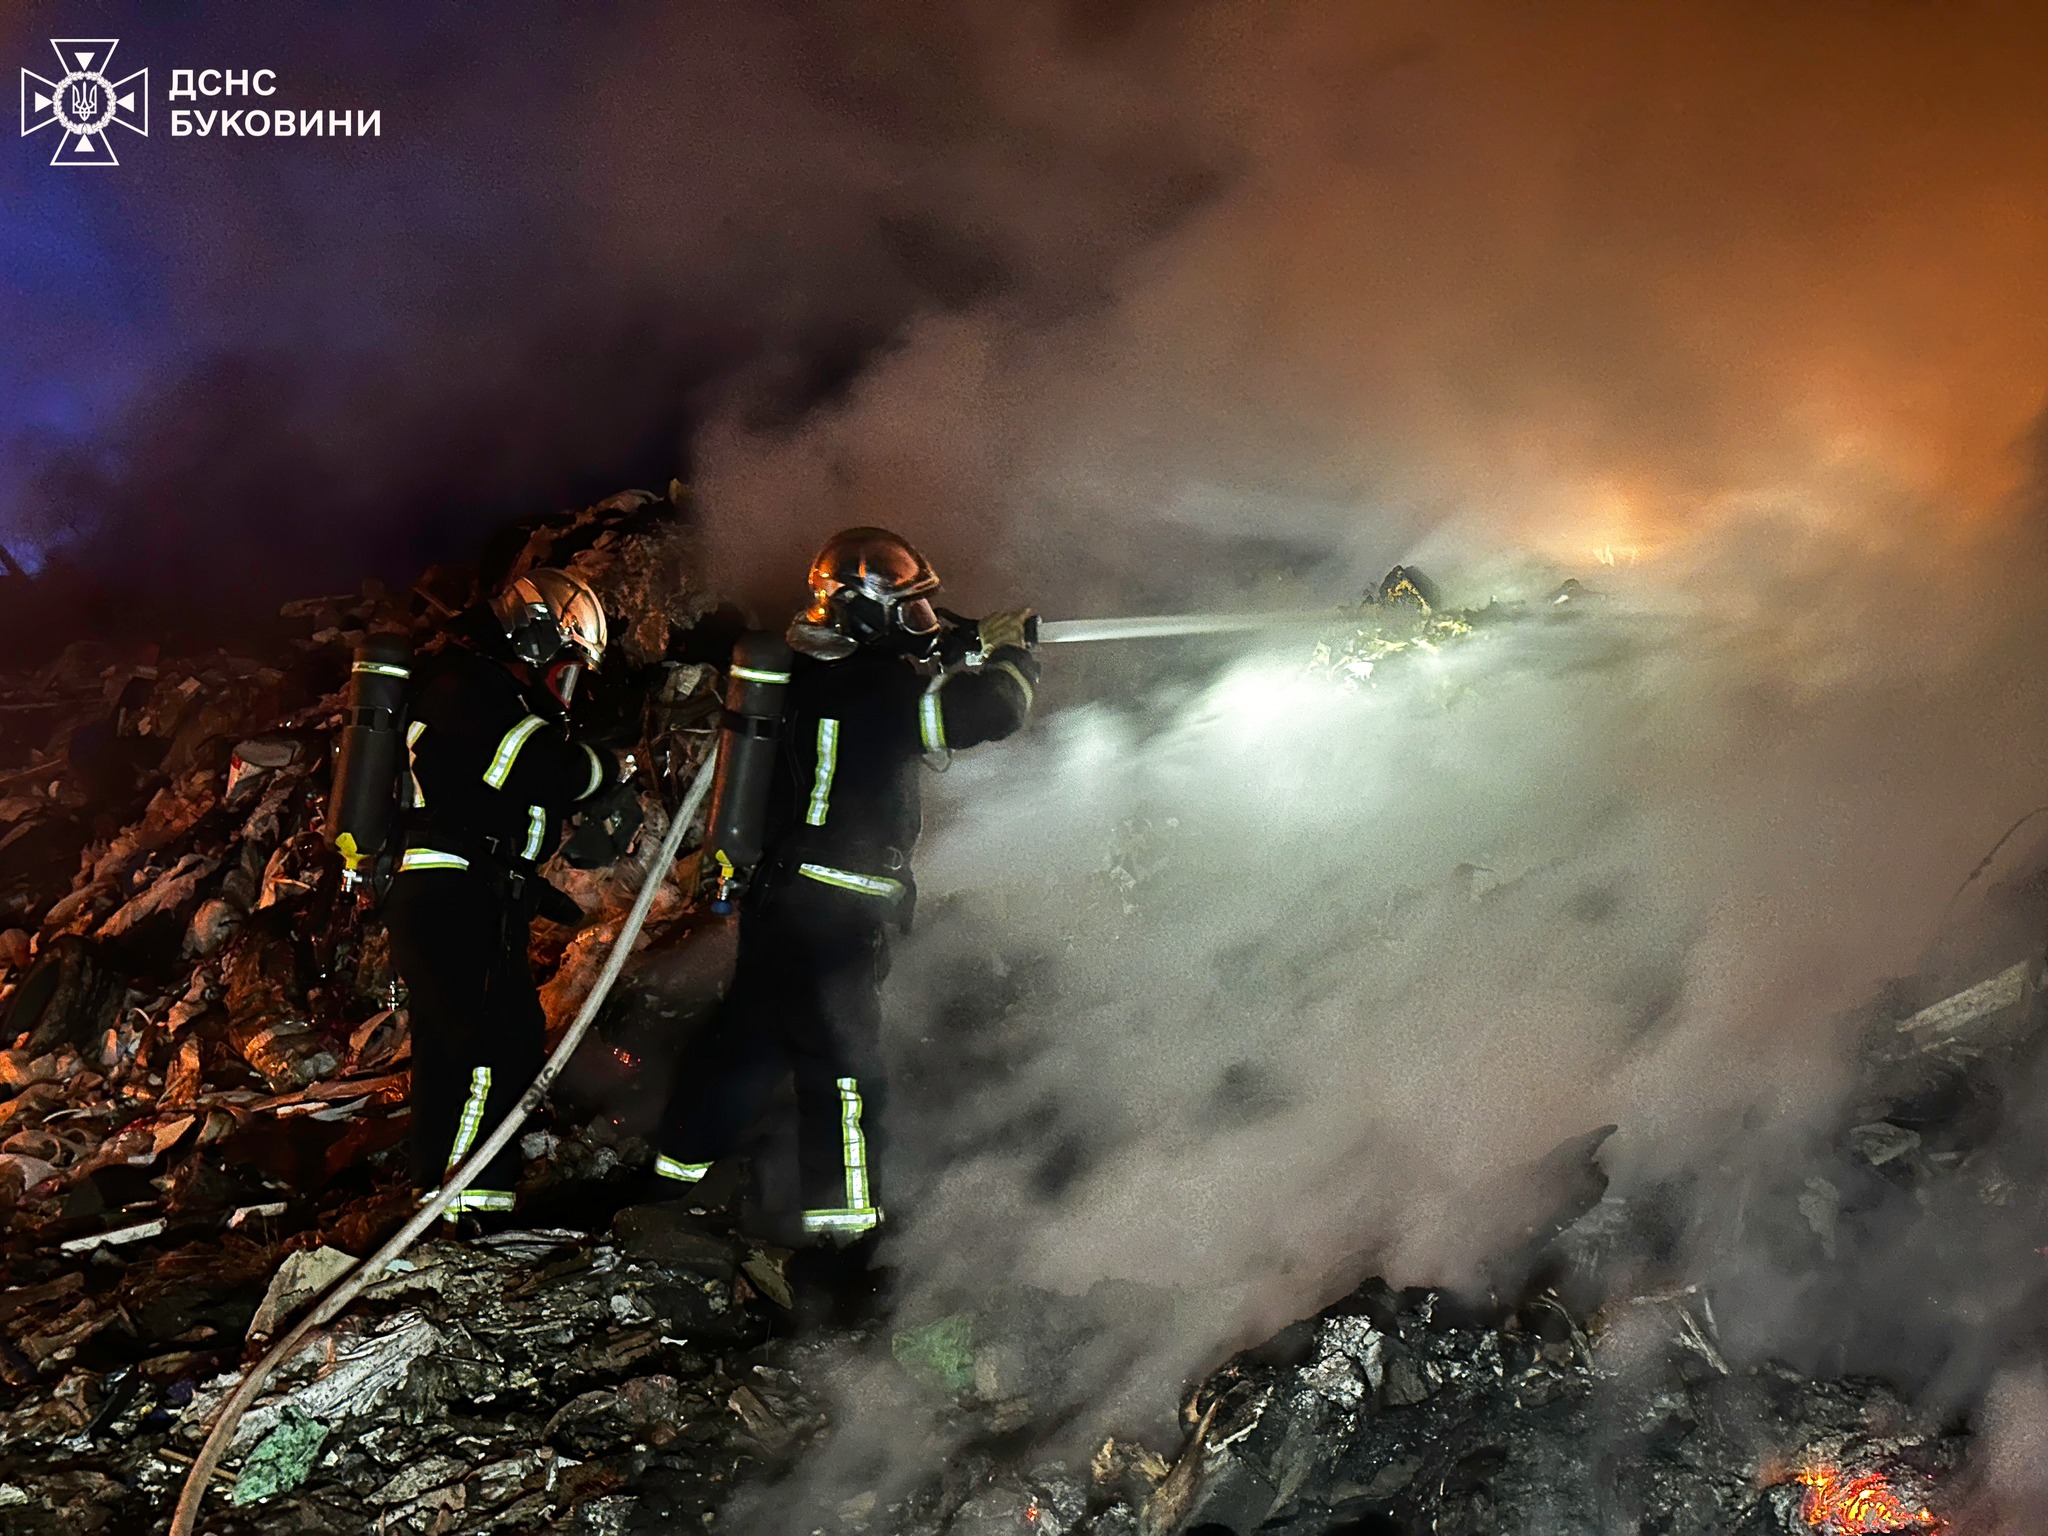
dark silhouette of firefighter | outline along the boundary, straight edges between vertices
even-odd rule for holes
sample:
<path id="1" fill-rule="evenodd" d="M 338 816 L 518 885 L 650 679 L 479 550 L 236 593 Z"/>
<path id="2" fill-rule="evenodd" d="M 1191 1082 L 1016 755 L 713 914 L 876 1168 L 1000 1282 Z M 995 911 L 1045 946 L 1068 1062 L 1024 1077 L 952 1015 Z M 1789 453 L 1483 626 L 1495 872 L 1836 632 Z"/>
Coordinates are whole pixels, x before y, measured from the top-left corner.
<path id="1" fill-rule="evenodd" d="M 396 968 L 408 991 L 412 1037 L 413 1174 L 418 1186 L 436 1188 L 516 1102 L 543 1065 L 545 1022 L 527 957 L 530 922 L 537 912 L 576 921 L 575 904 L 538 876 L 570 814 L 581 811 L 586 822 L 626 794 L 618 755 L 571 732 L 567 713 L 580 674 L 601 664 L 608 636 L 603 610 L 586 584 L 560 570 L 538 569 L 514 580 L 499 596 L 456 620 L 447 644 L 414 665 L 403 724 L 396 865 L 384 910 Z M 454 1198 L 452 1213 L 511 1210 L 519 1162 L 515 1143 Z"/>
<path id="2" fill-rule="evenodd" d="M 662 1129 L 656 1173 L 692 1185 L 732 1151 L 786 1071 L 795 1080 L 802 1229 L 839 1244 L 860 1240 L 885 1218 L 876 1172 L 888 1121 L 888 1083 L 880 1053 L 880 988 L 888 970 L 889 930 L 907 928 L 915 893 L 910 861 L 921 829 L 919 776 L 926 761 L 1016 733 L 1028 718 L 1038 674 L 1028 609 L 968 621 L 939 613 L 930 600 L 940 580 L 926 559 L 902 538 L 880 529 L 855 527 L 829 539 L 809 569 L 811 604 L 790 627 L 786 642 L 760 634 L 742 640 L 730 672 L 720 772 L 705 852 L 717 871 L 720 902 L 736 902 L 740 914 L 736 970 L 724 1006 L 710 1030 L 685 1053 Z"/>

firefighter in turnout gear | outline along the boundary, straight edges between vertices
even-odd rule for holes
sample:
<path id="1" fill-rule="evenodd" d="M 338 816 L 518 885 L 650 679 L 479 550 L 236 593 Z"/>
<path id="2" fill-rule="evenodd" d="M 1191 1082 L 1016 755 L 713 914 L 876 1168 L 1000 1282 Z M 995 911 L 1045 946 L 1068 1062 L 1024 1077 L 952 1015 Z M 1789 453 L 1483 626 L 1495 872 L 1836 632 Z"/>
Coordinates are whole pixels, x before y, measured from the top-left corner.
<path id="1" fill-rule="evenodd" d="M 1027 721 L 1038 676 L 1026 611 L 949 624 L 930 603 L 939 576 L 907 541 L 883 530 L 856 527 L 829 539 L 810 569 L 811 604 L 788 629 L 791 660 L 758 871 L 740 897 L 737 966 L 720 1016 L 684 1056 L 663 1124 L 656 1173 L 692 1185 L 731 1152 L 785 1073 L 795 1081 L 803 1231 L 815 1238 L 847 1244 L 870 1233 L 885 1217 L 875 1172 L 887 1126 L 888 1085 L 880 1054 L 880 988 L 888 968 L 889 929 L 907 927 L 914 895 L 910 860 L 920 832 L 920 772 L 953 751 L 1010 736 Z"/>
<path id="2" fill-rule="evenodd" d="M 566 816 L 616 798 L 622 776 L 618 756 L 571 733 L 567 711 L 582 669 L 598 667 L 606 646 L 605 614 L 588 586 L 564 572 L 541 568 L 516 579 L 496 598 L 457 619 L 448 642 L 414 671 L 406 728 L 407 770 L 401 789 L 403 849 L 384 910 L 395 965 L 408 990 L 412 1040 L 412 1153 L 415 1184 L 435 1188 L 509 1110 L 543 1065 L 545 1021 L 527 959 L 529 925 L 536 911 L 574 921 L 574 902 L 542 881 L 536 869 L 553 851 Z M 510 1210 L 519 1161 L 515 1143 L 454 1200 L 450 1212 Z"/>

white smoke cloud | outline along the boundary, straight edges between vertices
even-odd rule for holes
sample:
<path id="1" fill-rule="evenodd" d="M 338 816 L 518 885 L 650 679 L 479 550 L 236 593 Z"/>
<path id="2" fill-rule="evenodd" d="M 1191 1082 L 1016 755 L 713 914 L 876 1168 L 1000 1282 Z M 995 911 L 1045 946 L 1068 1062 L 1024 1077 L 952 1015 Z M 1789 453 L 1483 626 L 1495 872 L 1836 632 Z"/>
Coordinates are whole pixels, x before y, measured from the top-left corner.
<path id="1" fill-rule="evenodd" d="M 2048 243 L 2044 105 L 2005 60 L 2039 40 L 2041 20 L 1990 8 L 1424 7 L 1217 6 L 1123 10 L 1121 26 L 1015 66 L 977 54 L 987 138 L 1043 128 L 1023 83 L 1062 103 L 1107 70 L 1114 102 L 1165 100 L 1185 158 L 1217 179 L 1193 213 L 1150 239 L 1089 250 L 1094 291 L 1047 297 L 1061 252 L 1036 245 L 988 299 L 914 323 L 834 404 L 771 432 L 728 414 L 700 439 L 700 481 L 725 569 L 796 568 L 830 526 L 882 521 L 927 544 L 967 609 L 1023 598 L 1056 615 L 1353 593 L 1394 559 L 1420 559 L 1461 604 L 1537 594 L 1569 572 L 1613 594 L 1574 624 L 1507 623 L 1363 693 L 1304 676 L 1299 651 L 1193 664 L 1167 651 L 1053 656 L 1034 735 L 963 759 L 929 789 L 922 929 L 904 949 L 891 999 L 904 1053 L 950 1052 L 974 1072 L 904 1106 L 917 1195 L 897 1246 L 913 1304 L 1012 1276 L 1075 1292 L 1108 1275 L 1182 1286 L 1188 1297 L 1151 1363 L 1168 1380 L 1379 1270 L 1396 1281 L 1471 1281 L 1524 1221 L 1514 1171 L 1572 1133 L 1619 1124 L 1604 1160 L 1624 1190 L 1688 1174 L 1716 1201 L 1791 1164 L 1842 1103 L 1852 1044 L 1841 1014 L 1920 962 L 1956 884 L 2012 816 L 2041 800 L 2039 552 L 2023 450 L 2048 388 L 2048 329 L 2030 295 Z M 1744 1290 L 1746 1349 L 1794 1349 L 1822 1303 L 1741 1250 L 1688 1255 Z M 1134 818 L 1169 860 L 1124 910 L 1100 864 Z M 961 1035 L 960 995 L 1011 998 Z"/>

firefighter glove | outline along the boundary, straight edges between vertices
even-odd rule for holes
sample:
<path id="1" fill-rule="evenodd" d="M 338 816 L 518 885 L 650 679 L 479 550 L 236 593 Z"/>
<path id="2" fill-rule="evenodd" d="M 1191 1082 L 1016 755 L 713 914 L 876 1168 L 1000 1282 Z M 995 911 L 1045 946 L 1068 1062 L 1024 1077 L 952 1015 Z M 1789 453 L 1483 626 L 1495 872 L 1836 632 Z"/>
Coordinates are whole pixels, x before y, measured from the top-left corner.
<path id="1" fill-rule="evenodd" d="M 621 784 L 596 794 L 580 808 L 577 827 L 564 845 L 564 857 L 573 868 L 596 869 L 610 864 L 627 854 L 644 820 L 638 797 L 628 785 Z"/>
<path id="2" fill-rule="evenodd" d="M 1034 610 L 1024 608 L 999 612 L 982 618 L 979 622 L 978 631 L 981 648 L 985 653 L 1005 648 L 1029 649 L 1031 631 L 1030 622 L 1035 616 Z"/>

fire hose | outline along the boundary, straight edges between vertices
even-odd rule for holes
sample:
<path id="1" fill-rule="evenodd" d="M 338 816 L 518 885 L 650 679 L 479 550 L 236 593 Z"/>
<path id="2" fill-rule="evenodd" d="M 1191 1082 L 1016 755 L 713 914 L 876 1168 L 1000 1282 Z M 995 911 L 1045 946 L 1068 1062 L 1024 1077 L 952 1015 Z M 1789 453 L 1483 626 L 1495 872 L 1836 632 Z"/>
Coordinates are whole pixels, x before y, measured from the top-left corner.
<path id="1" fill-rule="evenodd" d="M 712 786 L 722 752 L 713 752 L 700 768 L 673 820 L 597 980 L 567 1032 L 511 1112 L 379 1250 L 340 1273 L 291 1328 L 245 1374 L 217 1412 L 207 1438 L 188 1473 L 170 1529 L 170 1536 L 192 1536 L 209 1483 L 233 1442 L 239 1424 L 278 1367 L 299 1352 L 314 1333 L 334 1319 L 443 1215 L 455 1196 L 485 1170 L 539 1105 L 581 1042 L 615 984 L 683 838 Z M 1319 611 L 1233 615 L 1181 615 L 1031 622 L 1032 643 L 1080 643 L 1254 631 L 1328 622 L 1328 614 Z M 729 713 L 747 702 L 746 688 L 789 681 L 786 671 L 735 669 L 737 703 L 729 700 Z M 773 697 L 773 711 L 780 713 L 780 687 Z"/>
<path id="2" fill-rule="evenodd" d="M 453 1199 L 489 1166 L 542 1101 L 588 1031 L 621 972 L 682 841 L 712 785 L 717 758 L 715 751 L 706 757 L 674 817 L 599 976 L 570 1027 L 515 1106 L 471 1155 L 383 1246 L 338 1275 L 307 1312 L 246 1374 L 218 1411 L 210 1433 L 190 1468 L 170 1528 L 170 1536 L 192 1536 L 211 1478 L 233 1442 L 238 1425 L 277 1368 L 299 1351 L 314 1332 L 335 1318 L 442 1216 Z"/>

